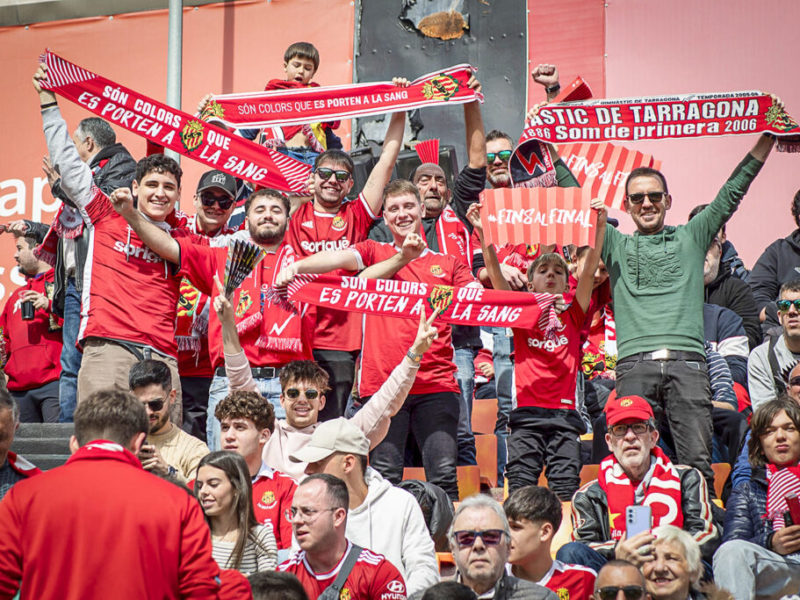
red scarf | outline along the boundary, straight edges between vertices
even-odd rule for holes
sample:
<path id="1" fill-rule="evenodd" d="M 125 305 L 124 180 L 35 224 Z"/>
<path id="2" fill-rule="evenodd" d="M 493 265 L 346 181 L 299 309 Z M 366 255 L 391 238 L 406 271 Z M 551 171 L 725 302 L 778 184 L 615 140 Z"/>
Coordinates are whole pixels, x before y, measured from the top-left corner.
<path id="1" fill-rule="evenodd" d="M 651 451 L 651 457 L 655 460 L 655 465 L 642 482 L 635 486 L 623 471 L 613 454 L 602 461 L 599 470 L 598 483 L 607 496 L 610 529 L 612 540 L 619 540 L 625 532 L 625 512 L 627 507 L 635 504 L 635 490 L 643 488 L 644 496 L 641 504 L 652 508 L 652 526 L 673 525 L 680 528 L 683 524 L 681 486 L 679 475 L 675 467 L 660 448 L 656 446 Z"/>
<path id="2" fill-rule="evenodd" d="M 786 496 L 790 494 L 796 494 L 800 496 L 800 466 L 792 466 L 779 468 L 772 464 L 767 464 L 767 471 L 768 484 L 767 491 L 767 519 L 773 520 L 773 529 L 777 530 L 785 526 L 784 513 L 789 510 L 786 501 Z"/>
<path id="3" fill-rule="evenodd" d="M 436 231 L 439 248 L 439 253 L 461 257 L 463 263 L 472 268 L 473 250 L 470 233 L 458 217 L 454 210 L 448 204 L 437 220 L 436 225 Z M 424 238 L 424 233 L 419 234 Z"/>
<path id="4" fill-rule="evenodd" d="M 140 462 L 136 455 L 116 442 L 100 439 L 89 442 L 82 446 L 67 460 L 66 465 L 78 460 L 111 459 L 129 463 L 131 465 L 141 469 L 142 467 Z"/>

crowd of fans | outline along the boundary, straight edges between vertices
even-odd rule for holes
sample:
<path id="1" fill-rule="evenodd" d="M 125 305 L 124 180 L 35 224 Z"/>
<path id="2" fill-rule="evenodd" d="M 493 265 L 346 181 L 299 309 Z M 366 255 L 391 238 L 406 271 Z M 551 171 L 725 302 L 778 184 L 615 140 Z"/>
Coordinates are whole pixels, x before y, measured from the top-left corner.
<path id="1" fill-rule="evenodd" d="M 390 116 L 380 157 L 360 192 L 350 200 L 355 166 L 328 123 L 238 133 L 313 165 L 307 197 L 258 188 L 218 170 L 204 173 L 195 189 L 192 217 L 175 210 L 182 187 L 180 166 L 160 153 L 135 161 L 102 118 L 83 119 L 71 135 L 41 65 L 34 75 L 48 153 L 43 164 L 53 195 L 64 202 L 52 224 L 16 220 L 3 228 L 16 237 L 16 262 L 27 283 L 11 294 L 0 317 L 5 379 L 0 404 L 0 598 L 324 598 L 389 600 L 407 598 L 594 598 L 598 599 L 776 598 L 800 592 L 800 192 L 791 209 L 799 230 L 768 247 L 749 272 L 724 229 L 772 149 L 774 138 L 761 135 L 711 202 L 694 208 L 684 226 L 665 224 L 672 201 L 664 174 L 648 167 L 633 170 L 625 183 L 625 206 L 636 232 L 623 235 L 598 200 L 595 246 L 491 245 L 483 236 L 480 195 L 485 188 L 507 188 L 514 132 L 486 131 L 478 101 L 463 105 L 468 161 L 449 188 L 447 174 L 437 163 L 423 162 L 408 180 L 390 178 L 403 143 L 404 113 Z M 273 293 L 307 272 L 555 295 L 560 331 L 449 326 L 430 313 L 404 319 L 344 312 L 302 304 L 291 308 Z M 498 488 L 508 487 L 504 506 L 483 493 L 459 501 L 457 466 L 477 464 L 471 417 L 473 397 L 497 398 Z M 8 449 L 20 422 L 74 422 L 68 464 L 44 473 Z M 297 43 L 285 51 L 285 80 L 272 80 L 268 90 L 309 86 L 320 57 L 311 44 Z M 231 295 L 223 287 L 229 245 L 237 239 L 261 247 L 266 256 Z M 556 66 L 540 64 L 532 74 L 551 101 L 560 89 Z M 554 548 L 564 501 L 572 504 L 572 542 Z M 579 186 L 555 147 L 548 145 L 559 186 Z M 733 473 L 720 498 L 715 496 L 713 463 L 729 463 Z M 436 550 L 451 550 L 456 580 L 443 582 Z M 427 483 L 403 483 L 403 466 L 424 465 Z M 597 479 L 580 484 L 583 464 L 599 464 Z"/>

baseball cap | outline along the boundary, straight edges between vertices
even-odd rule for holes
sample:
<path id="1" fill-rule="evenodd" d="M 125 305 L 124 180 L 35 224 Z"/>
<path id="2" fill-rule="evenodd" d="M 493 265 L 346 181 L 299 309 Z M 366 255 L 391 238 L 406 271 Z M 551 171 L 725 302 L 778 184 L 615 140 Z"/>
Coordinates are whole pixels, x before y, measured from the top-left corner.
<path id="1" fill-rule="evenodd" d="M 616 391 L 612 391 L 606 403 L 605 409 L 607 425 L 611 426 L 626 420 L 635 420 L 644 421 L 655 418 L 650 404 L 645 399 L 639 396 L 625 396 L 618 398 L 616 395 Z"/>
<path id="2" fill-rule="evenodd" d="M 217 170 L 212 170 L 204 173 L 201 177 L 196 190 L 198 194 L 206 189 L 217 188 L 224 190 L 231 198 L 236 198 L 237 188 L 235 178 L 224 172 Z"/>
<path id="3" fill-rule="evenodd" d="M 341 452 L 364 456 L 368 455 L 370 444 L 364 433 L 348 419 L 341 417 L 318 424 L 307 445 L 290 455 L 290 461 L 299 462 L 313 463 L 321 460 L 336 452 Z"/>

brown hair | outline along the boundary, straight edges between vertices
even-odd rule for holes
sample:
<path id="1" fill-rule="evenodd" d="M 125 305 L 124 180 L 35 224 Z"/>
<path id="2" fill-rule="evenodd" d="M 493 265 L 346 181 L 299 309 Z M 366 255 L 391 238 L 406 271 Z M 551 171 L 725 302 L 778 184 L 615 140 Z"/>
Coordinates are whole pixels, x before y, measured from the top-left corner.
<path id="1" fill-rule="evenodd" d="M 774 418 L 779 412 L 784 411 L 796 428 L 800 431 L 800 406 L 785 395 L 777 399 L 766 402 L 753 413 L 751 421 L 751 435 L 748 446 L 748 457 L 751 465 L 758 467 L 766 465 L 767 461 L 760 439 L 771 425 Z"/>
<path id="2" fill-rule="evenodd" d="M 140 433 L 149 433 L 149 419 L 143 404 L 132 393 L 113 390 L 102 390 L 92 394 L 85 400 L 78 404 L 74 414 L 74 433 L 80 447 L 94 440 L 102 439 L 118 443 L 127 448 L 133 438 Z"/>
<path id="3" fill-rule="evenodd" d="M 270 433 L 274 431 L 274 424 L 275 420 L 274 409 L 271 403 L 257 392 L 253 391 L 235 390 L 227 395 L 217 406 L 214 413 L 217 420 L 242 418 L 252 420 L 258 430 L 268 429 Z"/>
<path id="4" fill-rule="evenodd" d="M 413 195 L 419 203 L 421 200 L 418 188 L 411 181 L 403 179 L 395 179 L 385 186 L 383 193 L 383 201 L 390 197 L 395 197 L 405 195 Z"/>
<path id="5" fill-rule="evenodd" d="M 307 360 L 299 360 L 288 363 L 280 372 L 280 384 L 283 391 L 290 382 L 311 382 L 319 389 L 320 393 L 324 393 L 328 391 L 329 375 L 316 362 Z"/>
<path id="6" fill-rule="evenodd" d="M 529 282 L 533 280 L 533 275 L 541 264 L 549 265 L 554 265 L 561 266 L 564 271 L 566 282 L 569 283 L 569 268 L 565 260 L 558 253 L 548 253 L 538 256 L 529 266 L 527 272 L 527 278 Z"/>

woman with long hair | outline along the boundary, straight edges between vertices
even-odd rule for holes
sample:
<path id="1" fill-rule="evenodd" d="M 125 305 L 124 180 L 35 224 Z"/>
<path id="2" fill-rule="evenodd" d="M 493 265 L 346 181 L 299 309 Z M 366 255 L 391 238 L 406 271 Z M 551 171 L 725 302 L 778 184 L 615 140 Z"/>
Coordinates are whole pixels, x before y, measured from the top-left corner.
<path id="1" fill-rule="evenodd" d="M 261 525 L 255 519 L 252 500 L 252 486 L 248 468 L 244 458 L 237 453 L 229 451 L 216 451 L 205 456 L 199 463 L 194 488 L 194 492 L 201 505 L 211 531 L 213 556 L 221 569 L 234 569 L 247 574 L 273 569 L 277 566 L 277 547 L 271 524 Z"/>

